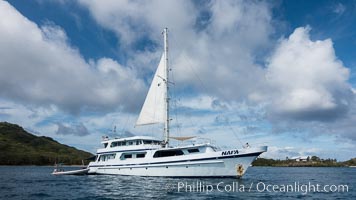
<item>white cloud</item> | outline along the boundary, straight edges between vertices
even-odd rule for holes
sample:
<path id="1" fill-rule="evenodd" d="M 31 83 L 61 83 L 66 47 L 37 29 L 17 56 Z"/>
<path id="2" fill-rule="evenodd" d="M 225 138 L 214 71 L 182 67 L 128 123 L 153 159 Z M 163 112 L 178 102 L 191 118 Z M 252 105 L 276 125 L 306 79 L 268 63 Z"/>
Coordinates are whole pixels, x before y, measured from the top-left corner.
<path id="1" fill-rule="evenodd" d="M 331 158 L 329 157 L 325 157 L 325 156 L 320 148 L 298 148 L 290 146 L 279 147 L 277 146 L 269 146 L 267 152 L 262 154 L 261 157 L 268 158 L 281 159 L 283 160 L 287 158 L 285 157 L 291 158 L 297 156 L 322 156 L 322 158 Z"/>
<path id="2" fill-rule="evenodd" d="M 218 127 L 223 123 L 229 123 L 245 137 L 250 137 L 250 144 L 259 140 L 254 137 L 261 132 L 268 132 L 269 126 L 286 133 L 282 128 L 307 130 L 316 135 L 322 133 L 345 136 L 354 140 L 354 121 L 353 96 L 349 93 L 352 89 L 347 83 L 349 74 L 348 70 L 336 56 L 331 39 L 316 41 L 310 40 L 308 28 L 298 28 L 287 38 L 279 41 L 267 64 L 264 69 L 265 53 L 275 44 L 271 36 L 274 32 L 271 6 L 267 2 L 245 1 L 209 1 L 201 5 L 195 1 L 108 1 L 81 0 L 81 4 L 88 8 L 96 21 L 104 27 L 115 32 L 118 37 L 120 52 L 125 52 L 127 66 L 123 66 L 110 58 L 86 61 L 81 56 L 79 50 L 69 44 L 65 30 L 49 21 L 40 27 L 24 17 L 5 1 L 0 1 L 0 98 L 19 103 L 9 106 L 19 108 L 14 112 L 4 108 L 1 114 L 11 116 L 6 118 L 48 134 L 51 134 L 68 144 L 74 144 L 73 139 L 62 135 L 55 135 L 58 119 L 49 119 L 55 115 L 66 116 L 60 110 L 69 110 L 73 113 L 83 109 L 92 109 L 98 111 L 111 111 L 104 114 L 82 115 L 73 121 L 86 127 L 92 134 L 80 138 L 81 142 L 93 146 L 97 143 L 97 139 L 115 124 L 123 131 L 131 131 L 137 134 L 152 134 L 161 137 L 161 128 L 145 130 L 132 127 L 136 118 L 132 113 L 118 113 L 116 108 L 133 111 L 141 107 L 146 87 L 140 77 L 149 82 L 157 64 L 162 50 L 162 40 L 160 32 L 165 26 L 169 28 L 170 61 L 179 95 L 183 94 L 182 105 L 190 108 L 214 111 L 205 115 L 185 115 L 176 122 L 185 124 L 180 134 L 202 135 L 217 139 L 220 145 L 237 145 L 237 141 L 230 129 Z M 34 112 L 32 105 L 38 109 L 43 109 L 37 118 L 31 118 Z M 227 112 L 219 113 L 215 109 L 228 106 Z M 320 120 L 309 124 L 299 120 Z M 37 124 L 47 120 L 47 126 L 37 126 Z M 303 153 L 300 147 L 289 151 Z M 266 114 L 264 108 L 266 102 L 270 103 Z M 187 89 L 193 96 L 184 96 Z M 332 119 L 327 124 L 324 119 Z M 24 103 L 29 107 L 20 107 Z M 63 122 L 66 127 L 72 129 Z M 66 2 L 62 1 L 64 7 Z"/>
<path id="3" fill-rule="evenodd" d="M 39 123 L 46 118 L 47 118 L 53 115 L 58 112 L 58 110 L 55 106 L 51 106 L 46 108 L 38 108 L 34 109 L 21 104 L 19 104 L 9 101 L 1 100 L 0 98 L 0 106 L 1 104 L 0 113 L 0 120 L 2 120 L 7 121 L 12 123 L 16 123 L 24 127 L 24 128 L 33 129 L 35 128 L 35 124 Z"/>
<path id="4" fill-rule="evenodd" d="M 267 78 L 271 88 L 270 96 L 273 102 L 271 109 L 278 114 L 286 115 L 293 118 L 304 119 L 317 119 L 315 120 L 332 119 L 343 114 L 352 100 L 351 86 L 347 83 L 349 75 L 349 71 L 336 56 L 331 39 L 312 41 L 309 36 L 310 28 L 297 28 L 297 29 L 286 39 L 281 40 L 269 61 L 267 72 Z"/>
<path id="5" fill-rule="evenodd" d="M 238 1 L 219 1 L 205 2 L 203 7 L 190 1 L 152 1 L 148 2 L 124 1 L 102 1 L 81 1 L 82 5 L 88 8 L 98 23 L 107 28 L 116 32 L 122 44 L 126 51 L 133 52 L 128 57 L 130 65 L 146 71 L 149 66 L 151 72 L 155 65 L 153 61 L 157 61 L 163 48 L 137 50 L 135 46 L 142 39 L 151 41 L 162 47 L 162 39 L 159 34 L 165 26 L 170 30 L 169 37 L 171 65 L 174 71 L 178 89 L 193 88 L 202 93 L 207 93 L 214 96 L 221 96 L 226 100 L 233 100 L 242 99 L 254 92 L 265 85 L 259 80 L 263 80 L 264 74 L 262 67 L 255 63 L 255 54 L 270 45 L 269 37 L 273 31 L 271 24 L 271 12 L 269 6 L 265 3 Z M 198 21 L 204 11 L 210 16 L 203 28 Z M 201 82 L 206 85 L 202 88 Z M 239 90 L 235 89 L 238 84 Z"/>
<path id="6" fill-rule="evenodd" d="M 0 97 L 13 100 L 19 102 L 43 106 L 55 105 L 65 110 L 72 112 L 77 112 L 83 109 L 92 109 L 97 111 L 110 110 L 120 108 L 127 110 L 135 110 L 141 99 L 136 97 L 144 92 L 145 87 L 143 81 L 138 78 L 135 70 L 122 66 L 115 61 L 107 58 L 102 58 L 95 62 L 88 63 L 83 59 L 78 50 L 70 46 L 67 42 L 67 37 L 63 29 L 48 22 L 44 26 L 40 27 L 23 16 L 5 1 L 0 1 L 0 67 L 1 71 L 0 76 Z"/>
<path id="7" fill-rule="evenodd" d="M 228 107 L 227 103 L 221 102 L 218 98 L 210 96 L 204 95 L 200 96 L 188 97 L 180 99 L 178 104 L 176 105 L 179 107 L 187 108 L 197 110 L 212 110 L 223 109 L 227 109 Z"/>
<path id="8" fill-rule="evenodd" d="M 160 45 L 162 41 L 158 33 L 164 27 L 168 26 L 170 30 L 171 65 L 176 83 L 176 89 L 183 91 L 187 89 L 191 92 L 197 93 L 197 96 L 207 96 L 218 97 L 223 101 L 234 102 L 244 100 L 260 104 L 266 101 L 270 103 L 269 111 L 272 116 L 282 115 L 288 118 L 297 119 L 329 120 L 345 115 L 353 96 L 351 92 L 351 88 L 348 84 L 349 71 L 336 56 L 331 39 L 312 41 L 309 37 L 309 28 L 297 28 L 287 39 L 283 39 L 277 43 L 276 49 L 268 60 L 266 69 L 256 61 L 261 59 L 261 52 L 269 49 L 272 44 L 271 36 L 274 32 L 271 5 L 264 2 L 238 1 L 213 1 L 199 5 L 189 1 L 152 1 L 148 3 L 140 3 L 133 1 L 122 1 L 118 4 L 114 1 L 101 2 L 93 0 L 80 2 L 88 8 L 96 20 L 103 26 L 116 32 L 122 42 L 128 45 L 131 51 L 135 51 L 133 44 L 143 37 Z M 158 55 L 163 49 L 158 49 L 140 51 L 138 55 L 133 53 L 128 62 L 147 72 L 147 66 L 136 64 L 143 63 L 153 63 L 158 60 Z M 207 16 L 203 25 L 198 23 L 203 13 Z M 156 66 L 149 64 L 149 71 Z M 145 30 L 140 32 L 139 27 Z"/>
<path id="9" fill-rule="evenodd" d="M 68 135 L 85 136 L 90 134 L 90 133 L 84 124 L 82 123 L 70 125 L 68 125 L 58 122 L 57 124 L 58 128 L 56 134 L 63 135 Z"/>
<path id="10" fill-rule="evenodd" d="M 187 24 L 194 23 L 195 13 L 189 11 L 192 11 L 192 4 L 188 1 L 178 1 L 174 0 L 164 1 L 155 0 L 147 2 L 145 1 L 130 1 L 126 0 L 122 1 L 109 0 L 104 2 L 93 0 L 84 0 L 79 2 L 88 8 L 98 23 L 105 27 L 115 31 L 120 39 L 121 43 L 125 48 L 135 42 L 139 39 L 148 35 L 157 40 L 161 40 L 158 33 L 168 26 L 180 31 L 182 33 Z"/>

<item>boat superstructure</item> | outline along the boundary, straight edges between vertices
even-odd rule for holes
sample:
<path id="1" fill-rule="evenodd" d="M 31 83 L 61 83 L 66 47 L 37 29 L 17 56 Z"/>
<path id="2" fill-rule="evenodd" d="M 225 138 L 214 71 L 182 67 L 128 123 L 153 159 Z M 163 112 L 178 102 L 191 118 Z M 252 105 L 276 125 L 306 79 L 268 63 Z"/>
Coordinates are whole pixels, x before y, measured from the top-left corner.
<path id="1" fill-rule="evenodd" d="M 267 146 L 255 147 L 245 146 L 244 148 L 236 149 L 221 150 L 210 142 L 192 143 L 184 145 L 174 146 L 170 146 L 170 139 L 188 140 L 194 137 L 170 137 L 170 128 L 169 103 L 170 99 L 168 94 L 169 90 L 168 45 L 168 30 L 166 27 L 163 32 L 164 40 L 164 51 L 148 92 L 147 96 L 136 124 L 136 126 L 160 123 L 164 124 L 163 132 L 164 140 L 159 140 L 152 137 L 144 136 L 139 136 L 110 139 L 105 137 L 102 142 L 103 148 L 98 149 L 96 159 L 88 164 L 89 173 L 148 176 L 183 177 L 241 177 L 254 160 L 262 153 L 267 151 Z"/>
<path id="2" fill-rule="evenodd" d="M 105 140 L 102 142 L 103 148 L 97 150 L 97 159 L 89 164 L 90 169 L 89 173 L 104 174 L 134 175 L 141 176 L 157 176 L 180 177 L 238 177 L 242 176 L 255 158 L 268 149 L 265 146 L 256 148 L 248 147 L 241 149 L 219 150 L 210 143 L 202 143 L 176 147 L 162 147 L 162 142 L 151 137 L 143 136 L 137 136 L 133 137 Z"/>

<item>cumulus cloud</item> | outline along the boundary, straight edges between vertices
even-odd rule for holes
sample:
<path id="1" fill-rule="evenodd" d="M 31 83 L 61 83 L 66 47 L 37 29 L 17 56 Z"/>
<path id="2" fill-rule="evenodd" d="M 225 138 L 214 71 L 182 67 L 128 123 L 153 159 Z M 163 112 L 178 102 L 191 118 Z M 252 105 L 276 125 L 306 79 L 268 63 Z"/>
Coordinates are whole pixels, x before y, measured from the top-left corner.
<path id="1" fill-rule="evenodd" d="M 83 123 L 81 123 L 74 125 L 65 125 L 61 123 L 57 123 L 58 129 L 57 128 L 56 134 L 61 135 L 69 135 L 82 136 L 86 136 L 90 134 L 90 133 L 86 127 Z"/>
<path id="2" fill-rule="evenodd" d="M 64 30 L 52 23 L 47 23 L 40 27 L 23 16 L 6 1 L 0 1 L 0 67 L 1 71 L 0 76 L 0 97 L 13 100 L 18 102 L 43 106 L 55 105 L 62 109 L 74 113 L 86 109 L 100 111 L 111 110 L 119 108 L 126 110 L 134 110 L 140 103 L 141 99 L 136 97 L 146 89 L 143 81 L 137 77 L 136 71 L 131 68 L 125 67 L 113 60 L 108 58 L 102 58 L 96 61 L 87 62 L 82 57 L 77 49 L 71 46 L 67 41 L 67 37 Z"/>
<path id="3" fill-rule="evenodd" d="M 273 103 L 270 107 L 271 111 L 278 115 L 295 119 L 308 120 L 331 120 L 345 115 L 353 100 L 353 95 L 351 86 L 347 83 L 349 75 L 349 71 L 336 56 L 331 39 L 312 41 L 309 35 L 310 27 L 299 27 L 287 38 L 281 40 L 269 61 L 266 75 L 271 88 L 270 97 Z"/>
<path id="4" fill-rule="evenodd" d="M 152 71 L 155 65 L 146 65 L 157 61 L 162 50 L 162 39 L 159 33 L 165 27 L 169 27 L 171 67 L 173 70 L 178 90 L 191 89 L 214 96 L 219 96 L 225 100 L 235 100 L 244 98 L 265 85 L 259 80 L 263 80 L 264 74 L 262 67 L 256 64 L 255 55 L 271 44 L 269 38 L 273 31 L 271 24 L 271 11 L 269 6 L 263 2 L 231 1 L 220 1 L 202 2 L 203 5 L 189 1 L 152 1 L 148 2 L 126 1 L 107 1 L 103 2 L 92 0 L 94 1 L 81 1 L 82 5 L 88 8 L 98 23 L 107 28 L 116 32 L 122 44 L 128 49 L 134 52 L 128 58 L 128 62 L 145 71 Z M 137 49 L 136 44 L 141 41 L 150 41 L 160 48 Z M 205 25 L 197 22 L 205 16 Z M 237 91 L 236 85 L 240 86 Z"/>
<path id="5" fill-rule="evenodd" d="M 127 47 L 148 36 L 151 39 L 161 40 L 158 33 L 166 27 L 170 25 L 175 27 L 174 29 L 178 30 L 182 33 L 187 24 L 193 23 L 196 15 L 192 9 L 192 4 L 188 1 L 178 1 L 174 0 L 166 1 L 153 0 L 148 2 L 144 1 L 121 1 L 109 0 L 104 2 L 93 0 L 84 0 L 79 2 L 89 9 L 96 21 L 105 27 L 116 32 L 120 40 L 122 46 Z"/>
<path id="6" fill-rule="evenodd" d="M 331 39 L 313 41 L 310 37 L 310 27 L 301 27 L 296 29 L 289 37 L 280 40 L 270 58 L 267 67 L 266 76 L 269 87 L 268 93 L 263 93 L 263 101 L 269 102 L 267 109 L 267 118 L 273 127 L 272 133 L 304 133 L 311 137 L 316 137 L 324 135 L 330 136 L 330 140 L 337 142 L 349 143 L 356 140 L 354 124 L 355 118 L 356 106 L 354 89 L 348 82 L 350 70 L 336 56 Z"/>
<path id="7" fill-rule="evenodd" d="M 122 0 L 119 4 L 113 1 L 101 2 L 93 0 L 80 2 L 88 8 L 96 21 L 104 27 L 116 32 L 121 42 L 132 51 L 136 51 L 135 44 L 143 38 L 154 43 L 158 48 L 141 50 L 128 57 L 128 63 L 133 64 L 142 71 L 154 71 L 155 65 L 162 50 L 162 39 L 158 32 L 167 26 L 170 30 L 170 65 L 173 70 L 177 90 L 193 92 L 195 96 L 183 98 L 181 105 L 194 109 L 214 109 L 211 102 L 227 102 L 226 106 L 236 102 L 257 103 L 259 110 L 267 109 L 262 116 L 267 118 L 277 130 L 283 130 L 279 127 L 286 125 L 288 128 L 296 120 L 306 121 L 310 120 L 319 122 L 318 127 L 329 126 L 325 123 L 343 118 L 350 119 L 348 112 L 353 101 L 352 87 L 348 84 L 349 71 L 335 55 L 333 44 L 330 39 L 314 41 L 310 39 L 309 27 L 299 27 L 288 37 L 277 42 L 265 65 L 265 51 L 271 50 L 274 31 L 271 6 L 265 2 L 241 1 L 212 1 L 201 4 L 190 1 L 152 1 L 148 3 Z M 229 106 L 226 108 L 235 110 L 242 108 Z M 296 128 L 302 130 L 302 124 Z M 279 123 L 280 119 L 284 119 L 283 123 Z M 333 134 L 340 134 L 339 130 Z M 304 129 L 310 126 L 304 125 Z"/>

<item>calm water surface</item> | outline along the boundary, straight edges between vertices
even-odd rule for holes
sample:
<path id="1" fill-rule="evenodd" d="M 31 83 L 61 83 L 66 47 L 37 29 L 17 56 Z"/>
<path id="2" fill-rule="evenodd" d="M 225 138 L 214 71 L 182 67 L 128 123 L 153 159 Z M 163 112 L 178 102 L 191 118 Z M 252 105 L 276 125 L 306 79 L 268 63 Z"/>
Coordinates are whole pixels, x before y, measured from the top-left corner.
<path id="1" fill-rule="evenodd" d="M 312 199 L 356 199 L 356 168 L 301 168 L 267 167 L 250 167 L 246 175 L 240 180 L 231 178 L 197 179 L 162 178 L 142 177 L 102 175 L 78 176 L 54 176 L 50 174 L 54 169 L 51 167 L 31 167 L 33 166 L 20 167 L 0 166 L 0 199 L 95 199 L 147 199 L 151 198 L 158 199 L 299 199 L 303 198 Z M 316 191 L 318 183 L 319 191 Z"/>

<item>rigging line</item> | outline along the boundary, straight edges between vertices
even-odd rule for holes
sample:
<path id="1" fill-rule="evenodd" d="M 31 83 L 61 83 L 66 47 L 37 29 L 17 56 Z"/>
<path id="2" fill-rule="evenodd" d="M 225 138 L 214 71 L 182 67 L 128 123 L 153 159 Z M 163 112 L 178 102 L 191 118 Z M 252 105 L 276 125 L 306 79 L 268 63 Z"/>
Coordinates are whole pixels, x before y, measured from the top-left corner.
<path id="1" fill-rule="evenodd" d="M 174 109 L 171 110 L 174 110 L 174 116 L 176 121 L 175 121 L 177 129 L 177 132 L 179 132 L 179 125 L 178 127 L 179 123 L 177 113 L 177 104 L 176 95 L 177 97 L 176 92 L 176 87 L 174 84 L 173 87 L 170 91 L 172 99 L 174 99 L 173 101 L 173 105 Z M 175 81 L 174 78 L 173 72 L 172 74 L 171 72 L 171 77 L 173 82 Z"/>
<path id="2" fill-rule="evenodd" d="M 190 66 L 193 66 L 192 62 L 188 59 L 186 59 L 186 55 L 184 55 L 185 60 L 190 63 L 188 64 L 190 65 L 188 65 L 192 71 L 194 75 L 203 87 L 203 88 L 206 92 L 208 91 L 203 82 L 199 77 L 197 74 L 197 72 Z M 173 36 L 171 36 L 171 40 L 173 40 L 177 45 L 178 43 L 177 41 L 174 34 L 170 34 Z"/>
<path id="3" fill-rule="evenodd" d="M 115 129 L 113 129 L 115 125 L 113 124 L 115 124 L 115 120 L 112 120 L 112 122 L 109 131 L 108 129 L 109 135 L 109 137 L 115 137 L 114 131 L 113 130 Z"/>
<path id="4" fill-rule="evenodd" d="M 198 74 L 193 67 L 193 65 L 191 61 L 189 60 L 191 59 L 184 59 L 189 62 L 190 66 L 189 64 L 188 66 L 192 71 L 194 75 L 199 82 L 206 93 L 208 93 L 208 90 L 204 83 L 201 79 Z M 186 58 L 186 55 L 184 55 L 184 58 Z"/>
<path id="5" fill-rule="evenodd" d="M 174 109 L 174 114 L 176 122 L 175 121 L 176 125 L 177 135 L 180 135 L 181 131 L 178 118 L 178 114 L 177 107 L 178 109 L 177 102 L 177 97 L 178 95 L 176 93 L 176 84 L 173 84 L 173 88 L 170 91 L 170 93 L 172 97 L 172 99 L 174 99 L 173 103 Z M 174 69 L 170 68 L 169 71 L 171 75 L 172 81 L 174 83 L 175 83 L 175 79 L 174 75 L 173 70 Z M 169 60 L 168 59 L 169 65 L 170 66 L 172 66 L 172 59 L 169 55 L 170 55 L 170 52 L 168 52 Z M 170 45 L 172 46 L 172 42 Z M 172 35 L 171 38 L 173 38 Z"/>
<path id="6" fill-rule="evenodd" d="M 130 115 L 129 114 L 126 118 L 126 120 L 123 127 L 122 127 L 121 131 L 120 136 L 122 136 L 125 130 L 126 128 L 127 130 L 128 123 L 130 119 Z"/>
<path id="7" fill-rule="evenodd" d="M 191 70 L 198 81 L 202 87 L 205 92 L 208 93 L 208 90 L 204 83 L 201 79 L 198 74 L 193 67 L 193 64 L 189 58 L 188 60 L 186 55 L 184 55 L 184 59 L 188 62 L 188 66 Z M 170 37 L 172 38 L 172 41 L 173 39 L 175 43 L 178 44 L 176 38 L 174 36 L 175 35 L 171 35 L 174 37 Z"/>
<path id="8" fill-rule="evenodd" d="M 209 93 L 208 92 L 207 86 L 204 83 L 202 79 L 201 79 L 196 71 L 193 66 L 193 64 L 190 59 L 187 58 L 186 55 L 184 57 L 187 62 L 188 62 L 188 66 L 193 73 L 196 78 L 200 84 L 202 88 L 205 92 L 205 93 Z M 229 122 L 227 124 L 229 128 L 232 132 L 235 137 L 242 146 L 243 146 L 243 144 L 241 140 L 238 136 L 238 135 Z M 175 41 L 173 42 L 178 42 L 174 39 L 176 38 L 172 35 L 171 38 Z M 192 120 L 188 120 L 190 121 L 192 126 L 194 126 Z M 218 112 L 221 114 L 223 114 L 223 112 L 221 111 Z M 206 126 L 202 125 L 203 128 L 206 128 Z M 191 118 L 191 116 L 188 117 Z"/>
<path id="9" fill-rule="evenodd" d="M 178 115 L 178 108 L 177 103 L 178 99 L 177 90 L 175 82 L 175 78 L 172 67 L 169 71 L 170 72 L 173 84 L 173 87 L 171 91 L 170 89 L 170 94 L 174 100 L 173 103 L 174 116 L 176 121 L 175 121 L 177 133 L 177 135 L 179 134 L 180 136 L 181 132 L 181 128 L 179 124 Z M 170 57 L 169 62 L 169 66 L 173 66 L 172 63 L 172 58 L 170 56 L 171 52 L 168 52 L 168 56 Z M 175 42 L 174 36 L 175 38 L 174 34 L 171 33 L 171 40 L 174 40 Z M 174 42 L 172 42 L 170 43 L 171 47 L 174 46 Z M 171 49 L 175 49 L 173 48 L 171 48 Z"/>
<path id="10" fill-rule="evenodd" d="M 192 66 L 193 66 L 193 64 L 188 58 L 185 54 L 181 54 L 184 56 L 184 61 L 185 59 L 188 63 L 188 65 L 187 65 L 192 72 L 193 72 L 194 76 L 198 79 L 199 83 L 203 88 L 206 91 L 204 92 L 208 92 L 208 90 L 204 83 L 198 75 L 198 74 L 194 69 Z M 176 45 L 177 43 L 177 48 L 182 49 L 184 48 L 178 45 L 179 44 L 181 43 L 178 43 L 175 37 L 174 33 L 171 33 L 171 39 Z M 184 64 L 183 68 L 185 66 Z"/>
<path id="11" fill-rule="evenodd" d="M 227 121 L 227 124 L 229 128 L 232 132 L 233 134 L 236 138 L 240 144 L 242 147 L 243 145 L 243 144 L 239 137 L 238 136 L 238 135 L 235 131 L 231 125 L 229 121 Z"/>
<path id="12" fill-rule="evenodd" d="M 190 59 L 187 58 L 185 54 L 184 56 L 185 60 L 188 62 L 188 66 L 193 73 L 196 78 L 200 84 L 202 88 L 205 92 L 207 94 L 208 94 L 208 90 L 207 87 L 199 76 L 198 74 L 193 67 L 193 64 Z M 229 124 L 230 129 L 232 130 L 233 134 L 240 143 L 242 144 L 241 140 L 238 138 L 237 133 L 233 130 L 231 126 Z M 177 42 L 174 37 L 170 37 L 176 42 Z M 218 113 L 223 114 L 223 112 L 221 111 Z M 224 95 L 224 93 L 220 93 L 223 95 Z M 203 128 L 205 127 L 203 124 Z M 220 89 L 219 90 L 220 92 Z"/>
<path id="13" fill-rule="evenodd" d="M 204 83 L 200 78 L 197 73 L 192 66 L 193 66 L 193 64 L 184 54 L 184 59 L 188 62 L 188 66 L 190 70 L 191 70 L 198 81 L 202 87 L 202 89 L 206 92 L 204 93 L 208 93 L 208 90 Z M 171 34 L 171 40 L 172 40 L 177 44 L 178 44 L 174 34 Z M 188 121 L 190 121 L 192 126 L 194 126 L 193 121 L 191 120 Z M 202 128 L 206 128 L 206 126 L 202 125 Z M 190 118 L 193 119 L 192 118 L 189 114 L 189 118 Z"/>
<path id="14" fill-rule="evenodd" d="M 193 73 L 196 78 L 201 86 L 201 88 L 206 92 L 204 93 L 208 94 L 208 90 L 206 85 L 203 81 L 199 76 L 196 70 L 194 69 L 193 64 L 190 59 L 188 59 L 186 55 L 184 55 L 184 59 L 188 62 L 188 65 L 187 65 L 189 68 Z M 203 124 L 202 126 L 203 128 L 207 128 L 208 127 Z M 218 114 L 224 114 L 220 110 Z M 236 136 L 234 132 L 233 132 L 235 136 Z M 237 138 L 238 140 L 240 139 L 238 138 Z M 175 39 L 174 37 L 173 39 Z M 193 123 L 192 124 L 193 126 Z M 241 144 L 241 141 L 240 142 Z"/>
<path id="15" fill-rule="evenodd" d="M 178 42 L 175 40 L 175 36 L 172 32 L 171 35 L 171 40 L 174 41 L 171 43 L 171 47 L 173 43 L 173 45 L 175 44 L 173 42 Z M 176 99 L 180 99 L 184 96 L 182 94 L 178 95 L 177 93 L 174 93 Z M 173 73 L 171 73 L 173 77 L 172 77 L 174 81 L 173 82 L 175 83 L 175 77 L 174 79 Z M 176 87 L 177 87 L 176 84 L 173 85 Z M 169 61 L 170 63 L 171 64 L 171 61 Z M 171 66 L 173 65 L 169 65 Z"/>

